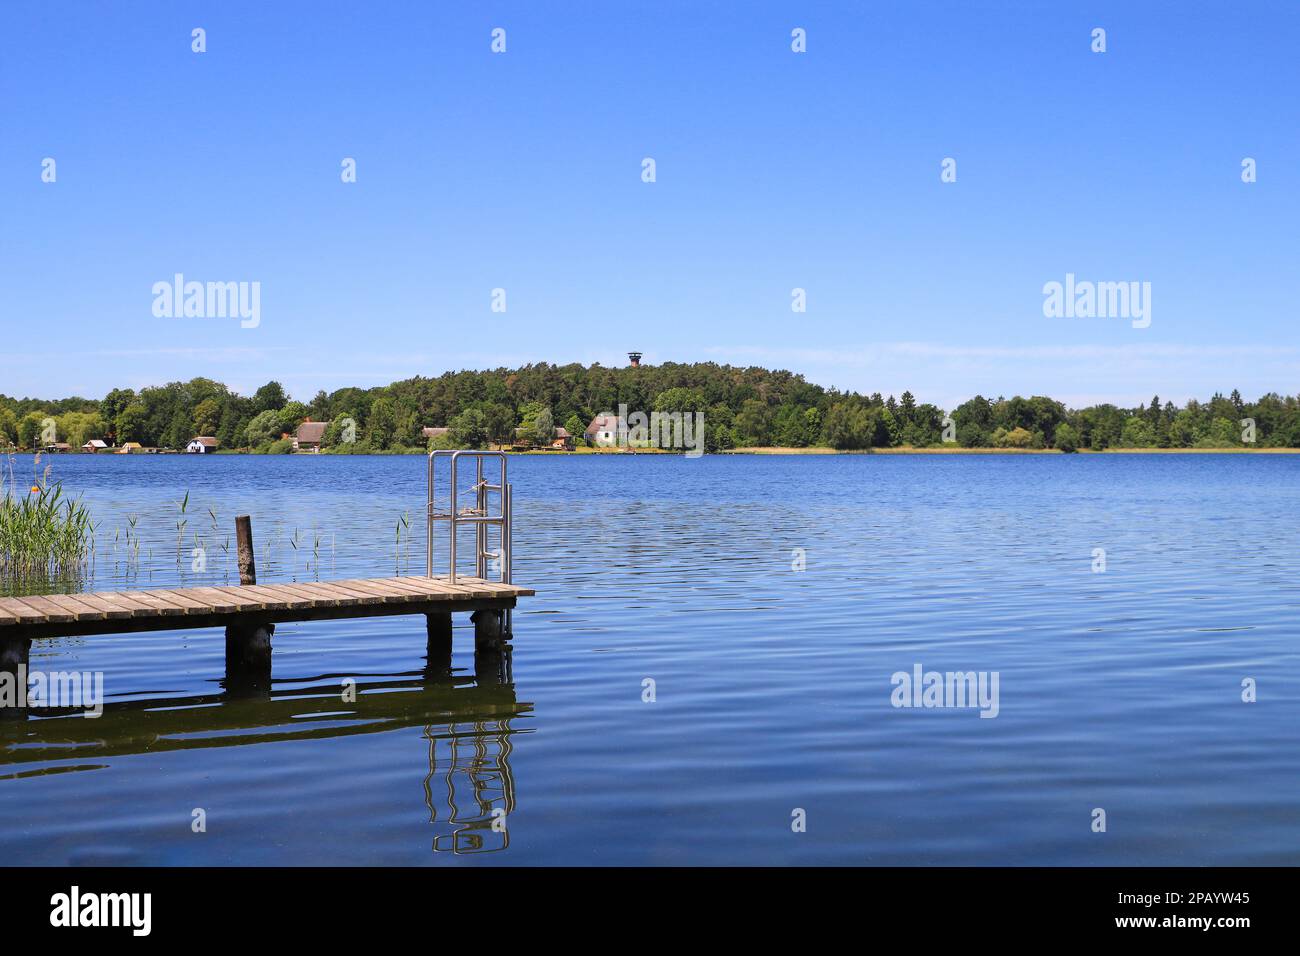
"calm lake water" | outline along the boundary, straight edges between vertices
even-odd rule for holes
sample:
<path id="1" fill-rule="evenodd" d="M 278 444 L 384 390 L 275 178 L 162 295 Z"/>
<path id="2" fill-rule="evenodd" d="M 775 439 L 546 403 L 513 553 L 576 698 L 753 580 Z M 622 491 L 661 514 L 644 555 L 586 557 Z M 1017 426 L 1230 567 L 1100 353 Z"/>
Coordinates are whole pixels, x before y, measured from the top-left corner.
<path id="1" fill-rule="evenodd" d="M 278 625 L 270 699 L 248 699 L 224 692 L 224 637 L 215 629 L 36 642 L 32 668 L 104 672 L 108 704 L 102 718 L 52 717 L 0 724 L 0 854 L 6 864 L 1300 864 L 1300 540 L 1300 456 L 1118 456 L 524 457 L 510 460 L 516 502 L 515 581 L 538 590 L 516 610 L 511 667 L 476 659 L 469 621 L 457 620 L 453 681 L 425 680 L 422 617 Z M 93 588 L 233 583 L 233 515 L 252 514 L 261 581 L 423 573 L 423 458 L 59 456 L 53 474 L 89 504 L 100 527 Z M 894 708 L 891 674 L 927 670 L 998 672 L 1000 710 Z M 135 560 L 121 539 L 132 515 L 142 544 Z M 351 676 L 363 690 L 356 704 L 342 703 L 339 686 Z M 206 572 L 191 571 L 195 533 L 209 555 Z M 178 559 L 178 501 L 190 492 Z M 1257 681 L 1258 703 L 1242 702 L 1243 679 Z M 1107 832 L 1092 833 L 1093 808 L 1106 810 Z M 206 811 L 206 833 L 191 832 L 194 809 Z M 506 809 L 506 833 L 492 830 L 493 810 Z M 405 511 L 412 529 L 398 544 L 394 529 Z M 1106 549 L 1106 571 L 1094 574 L 1094 548 Z M 806 812 L 806 832 L 791 831 L 795 809 Z"/>

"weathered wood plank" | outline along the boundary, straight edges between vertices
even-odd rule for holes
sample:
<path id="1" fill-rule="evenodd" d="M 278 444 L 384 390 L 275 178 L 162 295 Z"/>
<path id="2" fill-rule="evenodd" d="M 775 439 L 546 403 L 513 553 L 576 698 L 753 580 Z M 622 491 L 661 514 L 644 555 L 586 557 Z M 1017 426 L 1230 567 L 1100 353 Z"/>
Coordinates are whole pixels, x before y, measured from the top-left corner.
<path id="1" fill-rule="evenodd" d="M 269 586 L 259 585 L 240 585 L 238 591 L 245 592 L 263 602 L 263 610 L 271 611 L 287 609 L 290 605 L 290 598 Z"/>
<path id="2" fill-rule="evenodd" d="M 454 595 L 462 595 L 468 598 L 488 596 L 493 593 L 492 589 L 475 584 L 472 580 L 464 578 L 458 578 L 456 583 L 442 582 L 442 586 Z"/>
<path id="3" fill-rule="evenodd" d="M 311 583 L 295 583 L 278 583 L 273 586 L 277 591 L 291 597 L 296 601 L 302 602 L 309 607 L 327 607 L 338 606 L 339 602 L 338 597 L 330 594 L 322 589 L 314 588 Z"/>
<path id="4" fill-rule="evenodd" d="M 187 613 L 222 613 L 233 612 L 238 609 L 236 603 L 228 597 L 203 593 L 198 588 L 188 588 L 184 589 L 167 589 L 157 593 L 165 599 L 183 602 L 187 609 Z"/>
<path id="5" fill-rule="evenodd" d="M 186 614 L 199 614 L 212 613 L 213 609 L 207 601 L 198 599 L 186 589 L 171 590 L 166 588 L 150 592 L 162 599 L 183 608 Z"/>
<path id="6" fill-rule="evenodd" d="M 292 599 L 304 607 L 348 607 L 355 603 L 353 596 L 331 589 L 327 586 L 319 583 L 310 584 L 294 584 L 287 589 L 277 591 L 287 599 Z"/>
<path id="7" fill-rule="evenodd" d="M 226 586 L 214 586 L 210 589 L 241 604 L 242 608 L 249 611 L 257 611 L 266 609 L 266 599 L 250 592 L 250 588 L 243 586 Z"/>
<path id="8" fill-rule="evenodd" d="M 373 581 L 368 583 L 376 586 L 380 586 L 395 592 L 427 597 L 437 597 L 454 596 L 457 592 L 448 587 L 444 583 L 430 584 L 432 583 L 418 584 L 397 578 L 380 581 Z"/>
<path id="9" fill-rule="evenodd" d="M 43 614 L 48 622 L 55 623 L 63 623 L 75 620 L 75 613 L 68 610 L 42 596 L 25 596 L 17 599 L 21 602 L 34 610 Z"/>
<path id="10" fill-rule="evenodd" d="M 146 591 L 128 591 L 121 594 L 131 600 L 145 605 L 152 609 L 153 615 L 166 616 L 182 616 L 185 612 L 184 608 L 163 599 L 152 592 Z"/>
<path id="11" fill-rule="evenodd" d="M 112 599 L 120 596 L 110 593 L 80 593 L 75 595 L 78 600 L 88 604 L 102 611 L 108 619 L 128 619 L 134 616 L 135 608 L 125 601 Z"/>
<path id="12" fill-rule="evenodd" d="M 96 592 L 96 596 L 107 604 L 128 610 L 133 615 L 149 616 L 155 612 L 153 606 L 140 600 L 129 596 L 123 592 Z"/>
<path id="13" fill-rule="evenodd" d="M 362 593 L 377 596 L 382 603 L 407 603 L 420 599 L 420 595 L 398 588 L 389 587 L 381 583 L 355 579 L 345 582 L 344 586 Z"/>
<path id="14" fill-rule="evenodd" d="M 376 595 L 370 594 L 350 588 L 346 582 L 324 582 L 321 586 L 340 598 L 340 606 L 361 605 L 382 603 L 382 598 Z"/>
<path id="15" fill-rule="evenodd" d="M 202 599 L 211 600 L 214 608 L 220 610 L 227 609 L 231 611 L 252 610 L 259 610 L 262 606 L 262 602 L 250 597 L 238 594 L 238 588 L 194 587 L 185 590 Z"/>
<path id="16" fill-rule="evenodd" d="M 87 621 L 104 620 L 107 616 L 105 612 L 97 609 L 90 604 L 79 599 L 75 595 L 55 594 L 49 594 L 41 596 L 46 600 L 68 611 L 74 615 L 73 620 L 80 621 Z"/>
<path id="17" fill-rule="evenodd" d="M 458 608 L 512 607 L 516 597 L 534 594 L 530 589 L 473 578 L 460 578 L 454 585 L 441 578 L 407 577 L 318 581 L 97 592 L 0 598 L 0 627 L 14 628 L 11 634 L 41 636 L 120 633 L 190 627 L 230 626 L 244 620 L 311 620 L 423 612 L 450 613 Z"/>
<path id="18" fill-rule="evenodd" d="M 9 597 L 0 599 L 0 611 L 17 623 L 34 623 L 43 622 L 47 619 L 45 614 L 25 604 L 19 598 Z"/>

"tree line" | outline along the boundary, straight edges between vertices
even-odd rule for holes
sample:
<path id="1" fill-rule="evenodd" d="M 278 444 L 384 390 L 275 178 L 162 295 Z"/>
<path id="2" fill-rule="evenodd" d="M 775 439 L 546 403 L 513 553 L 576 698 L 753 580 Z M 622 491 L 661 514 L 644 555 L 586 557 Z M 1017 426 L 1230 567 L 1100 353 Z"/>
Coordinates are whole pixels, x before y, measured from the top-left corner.
<path id="1" fill-rule="evenodd" d="M 47 443 L 51 420 L 56 439 L 77 447 L 92 439 L 179 450 L 195 435 L 216 436 L 223 450 L 288 451 L 295 428 L 305 420 L 330 422 L 323 441 L 328 450 L 355 454 L 425 450 L 424 426 L 446 426 L 450 434 L 434 441 L 442 446 L 475 447 L 548 437 L 562 424 L 579 442 L 593 416 L 625 406 L 631 411 L 704 412 L 706 450 L 764 446 L 862 449 L 899 446 L 1034 449 L 1300 447 L 1300 398 L 1270 393 L 1248 403 L 1236 391 L 1180 406 L 1153 398 L 1149 404 L 1128 408 L 1107 404 L 1072 410 L 1048 396 L 973 398 L 948 413 L 905 392 L 899 397 L 825 389 L 789 371 L 702 363 L 615 368 L 540 363 L 521 368 L 449 372 L 436 377 L 415 377 L 385 386 L 319 391 L 309 402 L 296 401 L 274 380 L 245 397 L 209 377 L 139 389 L 113 389 L 102 399 L 14 399 L 0 393 L 0 446 L 32 449 Z"/>

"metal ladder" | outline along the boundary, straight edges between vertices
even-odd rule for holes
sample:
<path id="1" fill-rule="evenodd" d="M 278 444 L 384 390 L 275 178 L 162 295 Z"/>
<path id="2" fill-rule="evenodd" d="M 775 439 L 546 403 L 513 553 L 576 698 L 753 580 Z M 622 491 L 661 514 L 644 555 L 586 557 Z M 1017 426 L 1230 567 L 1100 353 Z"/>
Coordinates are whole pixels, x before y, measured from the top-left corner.
<path id="1" fill-rule="evenodd" d="M 498 561 L 501 583 L 511 583 L 512 531 L 512 489 L 507 479 L 507 456 L 500 451 L 434 450 L 428 454 L 428 486 L 426 510 L 427 576 L 434 577 L 434 521 L 447 521 L 450 529 L 448 579 L 454 585 L 457 573 L 457 532 L 460 525 L 471 525 L 475 528 L 476 576 L 486 580 L 489 558 Z M 476 479 L 473 488 L 475 502 L 473 507 L 458 509 L 458 464 L 463 457 L 475 459 Z M 435 489 L 436 463 L 440 457 L 450 458 L 449 499 L 447 513 L 435 511 Z M 487 482 L 484 476 L 484 463 L 489 457 L 499 460 L 499 478 L 496 484 Z M 500 528 L 498 551 L 488 551 L 489 528 L 494 525 Z M 497 511 L 493 512 L 491 506 L 493 492 L 496 496 Z M 506 611 L 507 630 L 511 614 Z"/>

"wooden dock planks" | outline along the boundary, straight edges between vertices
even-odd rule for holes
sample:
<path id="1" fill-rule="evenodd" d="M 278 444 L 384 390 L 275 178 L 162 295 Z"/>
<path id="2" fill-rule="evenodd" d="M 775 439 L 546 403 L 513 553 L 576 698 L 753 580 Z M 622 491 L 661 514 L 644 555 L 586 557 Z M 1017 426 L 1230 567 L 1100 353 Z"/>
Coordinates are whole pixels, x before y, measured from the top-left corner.
<path id="1" fill-rule="evenodd" d="M 535 594 L 531 589 L 474 578 L 459 578 L 454 585 L 443 579 L 422 577 L 397 577 L 393 578 L 138 590 L 0 598 L 0 637 L 15 637 L 36 626 L 44 633 L 57 624 L 59 631 L 74 635 L 78 624 L 94 624 L 94 633 L 148 629 L 167 629 L 235 623 L 249 616 L 279 617 L 310 613 L 311 618 L 366 616 L 365 608 L 375 608 L 375 614 L 401 613 L 403 606 L 410 606 L 410 613 L 464 609 L 481 602 L 504 602 L 512 607 L 516 598 Z"/>

